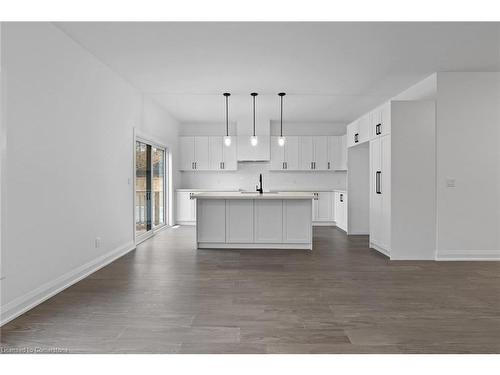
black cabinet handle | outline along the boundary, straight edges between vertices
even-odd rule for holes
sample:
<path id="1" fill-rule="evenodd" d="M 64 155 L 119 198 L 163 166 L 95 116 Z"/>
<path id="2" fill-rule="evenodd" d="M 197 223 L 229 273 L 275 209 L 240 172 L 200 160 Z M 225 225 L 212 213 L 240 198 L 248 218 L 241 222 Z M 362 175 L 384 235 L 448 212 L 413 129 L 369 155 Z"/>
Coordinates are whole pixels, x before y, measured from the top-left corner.
<path id="1" fill-rule="evenodd" d="M 285 166 L 285 169 L 288 169 L 287 162 L 284 162 Z"/>
<path id="2" fill-rule="evenodd" d="M 359 142 L 359 133 L 355 133 L 354 136 L 354 142 L 357 143 Z"/>
<path id="3" fill-rule="evenodd" d="M 376 190 L 376 194 L 382 194 L 381 189 L 381 171 L 377 171 L 376 174 L 376 187 L 375 185 Z"/>
<path id="4" fill-rule="evenodd" d="M 330 169 L 330 162 L 328 162 L 327 165 L 327 169 Z"/>
<path id="5" fill-rule="evenodd" d="M 340 194 L 340 202 L 343 202 L 343 194 Z"/>
<path id="6" fill-rule="evenodd" d="M 225 162 L 222 162 L 222 168 L 225 169 Z"/>
<path id="7" fill-rule="evenodd" d="M 381 126 L 382 124 L 380 123 L 376 125 L 376 135 L 380 135 L 381 133 Z"/>

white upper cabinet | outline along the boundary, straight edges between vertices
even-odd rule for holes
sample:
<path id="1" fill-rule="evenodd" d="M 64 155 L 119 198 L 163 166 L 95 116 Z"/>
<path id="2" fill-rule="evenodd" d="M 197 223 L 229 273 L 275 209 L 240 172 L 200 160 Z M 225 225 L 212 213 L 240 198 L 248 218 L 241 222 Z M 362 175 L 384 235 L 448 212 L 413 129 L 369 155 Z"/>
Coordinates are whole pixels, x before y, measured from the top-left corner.
<path id="1" fill-rule="evenodd" d="M 179 143 L 180 155 L 180 170 L 194 170 L 195 155 L 194 144 L 194 137 L 180 137 Z"/>
<path id="2" fill-rule="evenodd" d="M 351 147 L 365 142 L 370 139 L 370 118 L 369 114 L 367 114 L 347 126 L 347 147 Z"/>
<path id="3" fill-rule="evenodd" d="M 347 156 L 346 135 L 341 136 L 328 136 L 328 157 L 327 170 L 347 170 Z"/>
<path id="4" fill-rule="evenodd" d="M 300 139 L 300 170 L 328 170 L 327 166 L 328 164 L 328 136 L 302 136 Z"/>
<path id="5" fill-rule="evenodd" d="M 270 150 L 271 154 L 271 170 L 285 170 L 285 149 L 284 147 L 279 145 L 278 142 L 278 138 L 280 138 L 276 136 L 272 136 L 271 139 L 271 146 Z"/>
<path id="6" fill-rule="evenodd" d="M 300 139 L 300 170 L 314 170 L 313 164 L 314 158 L 313 137 L 311 136 L 301 136 Z"/>
<path id="7" fill-rule="evenodd" d="M 237 170 L 237 141 L 236 143 L 234 139 L 233 140 L 230 145 L 231 146 L 226 146 L 224 143 L 222 147 L 223 151 L 223 170 Z M 223 138 L 222 136 L 221 139 Z"/>
<path id="8" fill-rule="evenodd" d="M 226 146 L 223 141 L 223 137 L 219 136 L 213 136 L 209 138 L 209 170 L 237 170 L 237 162 L 236 143 L 232 141 L 230 146 Z"/>
<path id="9" fill-rule="evenodd" d="M 273 136 L 271 139 L 271 166 L 270 170 L 286 170 L 290 171 L 299 170 L 317 170 L 322 171 L 345 170 L 346 166 L 347 150 L 345 142 L 345 136 L 288 136 L 284 146 L 279 146 L 278 141 L 279 137 Z"/>
<path id="10" fill-rule="evenodd" d="M 391 125 L 390 118 L 390 103 L 387 103 L 376 109 L 369 114 L 370 120 L 370 139 L 372 139 L 389 134 L 390 134 Z"/>
<path id="11" fill-rule="evenodd" d="M 314 136 L 313 138 L 314 160 L 313 159 L 314 165 L 314 170 L 328 170 L 328 137 L 324 136 Z"/>
<path id="12" fill-rule="evenodd" d="M 209 137 L 205 136 L 198 136 L 194 138 L 195 152 L 195 170 L 209 170 Z"/>
<path id="13" fill-rule="evenodd" d="M 209 138 L 209 170 L 223 170 L 223 137 L 213 136 Z"/>
<path id="14" fill-rule="evenodd" d="M 237 146 L 234 140 L 229 147 L 224 145 L 222 136 L 189 136 L 187 137 L 180 137 L 179 144 L 181 160 L 180 166 L 180 170 L 185 171 L 227 170 L 237 170 Z"/>
<path id="15" fill-rule="evenodd" d="M 284 149 L 284 154 L 285 170 L 299 170 L 300 164 L 299 140 L 299 137 L 295 136 L 286 137 Z"/>

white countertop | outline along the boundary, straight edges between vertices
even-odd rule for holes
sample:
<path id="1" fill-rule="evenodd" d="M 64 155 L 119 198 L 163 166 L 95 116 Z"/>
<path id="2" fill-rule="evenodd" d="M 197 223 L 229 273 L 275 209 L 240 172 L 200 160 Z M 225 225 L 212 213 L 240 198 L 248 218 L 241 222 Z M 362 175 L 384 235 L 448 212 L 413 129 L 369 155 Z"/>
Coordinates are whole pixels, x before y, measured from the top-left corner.
<path id="1" fill-rule="evenodd" d="M 251 200 L 256 199 L 262 200 L 271 199 L 313 199 L 314 195 L 309 192 L 265 192 L 261 194 L 257 192 L 203 192 L 199 193 L 195 193 L 192 198 L 209 199 L 247 199 Z"/>
<path id="2" fill-rule="evenodd" d="M 204 189 L 186 188 L 178 188 L 180 189 L 176 189 L 176 191 L 181 192 L 236 192 L 239 190 L 237 189 Z"/>

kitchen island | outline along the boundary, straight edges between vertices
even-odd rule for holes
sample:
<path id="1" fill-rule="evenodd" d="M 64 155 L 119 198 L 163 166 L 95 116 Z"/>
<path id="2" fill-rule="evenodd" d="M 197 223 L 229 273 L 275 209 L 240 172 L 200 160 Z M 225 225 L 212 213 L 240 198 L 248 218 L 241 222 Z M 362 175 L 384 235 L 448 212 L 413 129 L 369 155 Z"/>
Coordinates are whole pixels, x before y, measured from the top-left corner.
<path id="1" fill-rule="evenodd" d="M 314 195 L 309 192 L 204 192 L 195 194 L 191 197 L 196 200 L 197 215 L 196 220 L 196 241 L 198 249 L 211 248 L 260 249 L 305 249 L 312 250 L 312 203 Z"/>

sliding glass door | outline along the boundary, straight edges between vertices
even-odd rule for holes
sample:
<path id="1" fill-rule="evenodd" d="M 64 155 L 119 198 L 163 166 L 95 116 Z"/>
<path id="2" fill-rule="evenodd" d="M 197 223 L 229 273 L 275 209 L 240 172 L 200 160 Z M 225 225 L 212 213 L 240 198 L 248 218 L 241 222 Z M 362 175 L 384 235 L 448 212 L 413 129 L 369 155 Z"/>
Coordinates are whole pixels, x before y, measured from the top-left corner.
<path id="1" fill-rule="evenodd" d="M 166 214 L 167 210 L 166 203 L 166 150 L 147 141 L 140 140 L 136 140 L 135 149 L 135 222 L 136 238 L 146 238 L 152 234 L 153 230 L 166 224 Z"/>

